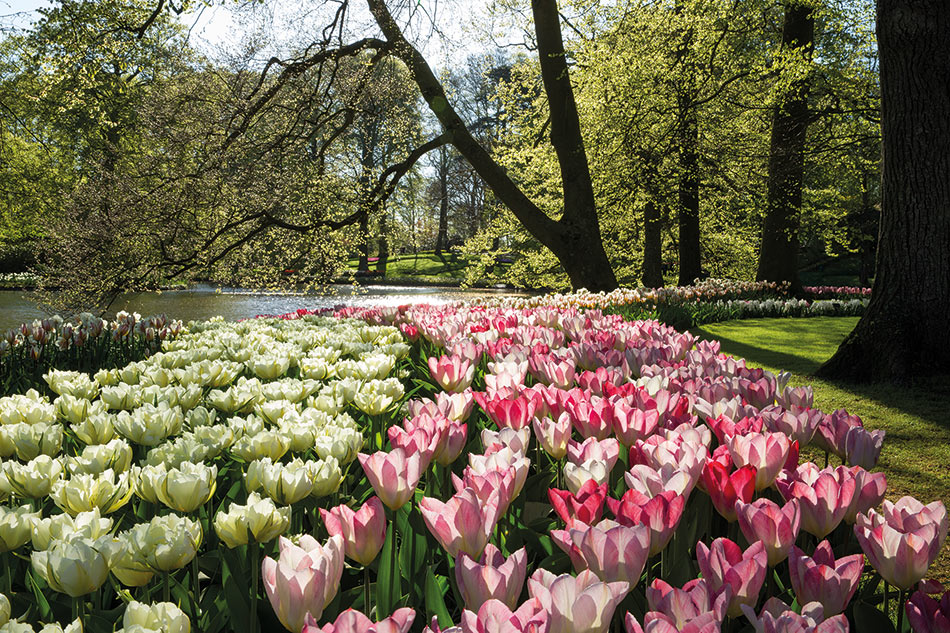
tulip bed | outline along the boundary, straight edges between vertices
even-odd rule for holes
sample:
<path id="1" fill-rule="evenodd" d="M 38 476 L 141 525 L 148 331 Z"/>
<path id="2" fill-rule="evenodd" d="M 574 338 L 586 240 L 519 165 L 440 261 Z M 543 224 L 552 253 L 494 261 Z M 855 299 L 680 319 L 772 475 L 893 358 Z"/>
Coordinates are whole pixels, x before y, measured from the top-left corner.
<path id="1" fill-rule="evenodd" d="M 34 392 L 0 399 L 0 491 L 8 500 L 0 509 L 0 621 L 14 615 L 0 630 L 30 631 L 39 623 L 69 622 L 90 631 L 323 631 L 601 632 L 606 631 L 938 631 L 950 613 L 950 597 L 925 577 L 948 532 L 943 504 L 886 499 L 886 474 L 874 470 L 884 437 L 844 411 L 825 413 L 813 408 L 810 389 L 787 387 L 788 375 L 760 371 L 719 353 L 718 346 L 654 321 L 627 322 L 617 315 L 559 307 L 415 307 L 340 310 L 334 317 L 300 313 L 239 323 L 195 323 L 148 360 L 93 374 L 48 372 L 52 401 Z M 825 464 L 800 463 L 799 450 L 809 443 L 825 453 Z"/>

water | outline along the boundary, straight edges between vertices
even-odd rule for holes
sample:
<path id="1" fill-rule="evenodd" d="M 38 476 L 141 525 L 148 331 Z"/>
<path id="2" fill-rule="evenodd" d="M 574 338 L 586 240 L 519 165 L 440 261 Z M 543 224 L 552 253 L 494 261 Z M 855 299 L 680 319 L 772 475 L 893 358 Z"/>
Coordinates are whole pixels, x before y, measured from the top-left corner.
<path id="1" fill-rule="evenodd" d="M 236 320 L 264 314 L 282 314 L 302 308 L 313 309 L 332 307 L 339 305 L 399 305 L 413 303 L 440 304 L 459 300 L 474 301 L 495 297 L 526 295 L 505 290 L 448 288 L 444 287 L 372 286 L 334 285 L 324 294 L 263 293 L 244 289 L 221 287 L 208 284 L 198 284 L 190 289 L 123 294 L 113 304 L 112 311 L 124 310 L 137 312 L 144 316 L 166 313 L 169 317 L 186 321 L 207 319 L 219 315 L 228 320 Z M 0 291 L 0 331 L 47 316 L 33 304 L 27 291 Z"/>

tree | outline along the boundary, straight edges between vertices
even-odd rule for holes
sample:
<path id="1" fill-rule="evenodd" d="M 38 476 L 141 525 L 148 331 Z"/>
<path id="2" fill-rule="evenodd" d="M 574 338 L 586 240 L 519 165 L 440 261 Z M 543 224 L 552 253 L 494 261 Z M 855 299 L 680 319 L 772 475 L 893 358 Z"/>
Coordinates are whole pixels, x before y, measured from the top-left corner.
<path id="1" fill-rule="evenodd" d="M 950 372 L 950 330 L 945 319 L 950 309 L 950 118 L 950 40 L 945 36 L 950 29 L 950 6 L 943 0 L 877 0 L 877 34 L 881 71 L 883 151 L 882 202 L 875 280 L 868 309 L 834 355 L 818 372 L 821 377 L 867 380 L 899 380 L 914 376 L 926 376 Z"/>

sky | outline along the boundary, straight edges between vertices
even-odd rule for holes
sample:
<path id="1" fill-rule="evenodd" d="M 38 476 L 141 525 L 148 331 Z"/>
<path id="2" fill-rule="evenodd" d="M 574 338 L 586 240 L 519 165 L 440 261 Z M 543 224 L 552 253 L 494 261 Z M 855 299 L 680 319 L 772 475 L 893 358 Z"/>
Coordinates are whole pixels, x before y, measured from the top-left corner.
<path id="1" fill-rule="evenodd" d="M 241 13 L 219 3 L 209 6 L 202 5 L 195 11 L 183 15 L 179 18 L 189 28 L 192 45 L 213 58 L 220 49 L 235 51 L 244 38 L 265 25 L 270 27 L 271 36 L 281 42 L 261 52 L 263 58 L 280 52 L 280 46 L 291 47 L 300 31 L 299 22 L 291 22 L 287 10 L 282 14 L 281 7 L 298 6 L 296 2 L 271 2 L 264 5 L 276 8 L 271 11 L 258 11 L 252 14 Z M 428 61 L 434 66 L 453 65 L 462 61 L 468 55 L 485 51 L 487 10 L 491 0 L 441 0 L 437 3 L 430 0 L 420 1 L 420 6 L 431 4 L 439 9 L 435 19 L 443 33 L 432 33 L 429 28 L 416 35 L 416 41 Z M 0 0 L 0 22 L 11 23 L 25 29 L 38 16 L 36 9 L 53 4 L 46 0 Z M 369 21 L 368 13 L 354 15 L 357 20 Z M 319 17 L 314 14 L 311 18 L 319 24 Z M 511 36 L 505 36 L 502 41 L 511 41 Z M 356 2 L 353 7 L 359 7 L 362 3 Z"/>

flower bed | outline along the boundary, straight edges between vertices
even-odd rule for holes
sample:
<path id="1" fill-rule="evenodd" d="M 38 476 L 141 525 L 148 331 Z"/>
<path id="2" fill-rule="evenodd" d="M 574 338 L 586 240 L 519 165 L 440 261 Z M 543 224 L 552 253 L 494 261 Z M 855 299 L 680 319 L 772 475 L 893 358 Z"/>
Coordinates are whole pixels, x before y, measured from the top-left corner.
<path id="1" fill-rule="evenodd" d="M 0 341 L 0 395 L 8 395 L 34 389 L 47 390 L 43 377 L 50 369 L 62 369 L 92 372 L 104 367 L 121 367 L 159 351 L 164 340 L 174 338 L 182 329 L 181 321 L 169 320 L 164 314 L 143 318 L 137 313 L 118 312 L 115 321 L 105 321 L 86 312 L 69 321 L 57 315 L 8 330 Z"/>
<path id="2" fill-rule="evenodd" d="M 862 287 L 834 286 L 806 286 L 804 289 L 805 293 L 815 299 L 839 299 L 870 298 L 872 288 Z"/>
<path id="3" fill-rule="evenodd" d="M 949 609 L 929 596 L 940 588 L 923 580 L 947 533 L 947 513 L 941 502 L 885 501 L 886 474 L 873 471 L 884 437 L 844 411 L 824 413 L 813 408 L 810 390 L 721 354 L 717 346 L 653 321 L 628 322 L 616 315 L 550 308 L 415 307 L 340 310 L 336 318 L 294 313 L 293 318 L 195 324 L 147 360 L 96 373 L 50 372 L 51 401 L 35 393 L 0 399 L 1 492 L 8 498 L 0 523 L 5 611 L 32 623 L 80 619 L 90 631 L 132 630 L 291 631 L 522 631 L 704 631 L 739 630 L 749 622 L 766 631 L 888 631 L 893 610 L 919 631 Z M 822 467 L 799 460 L 800 448 L 815 444 L 842 465 Z"/>

